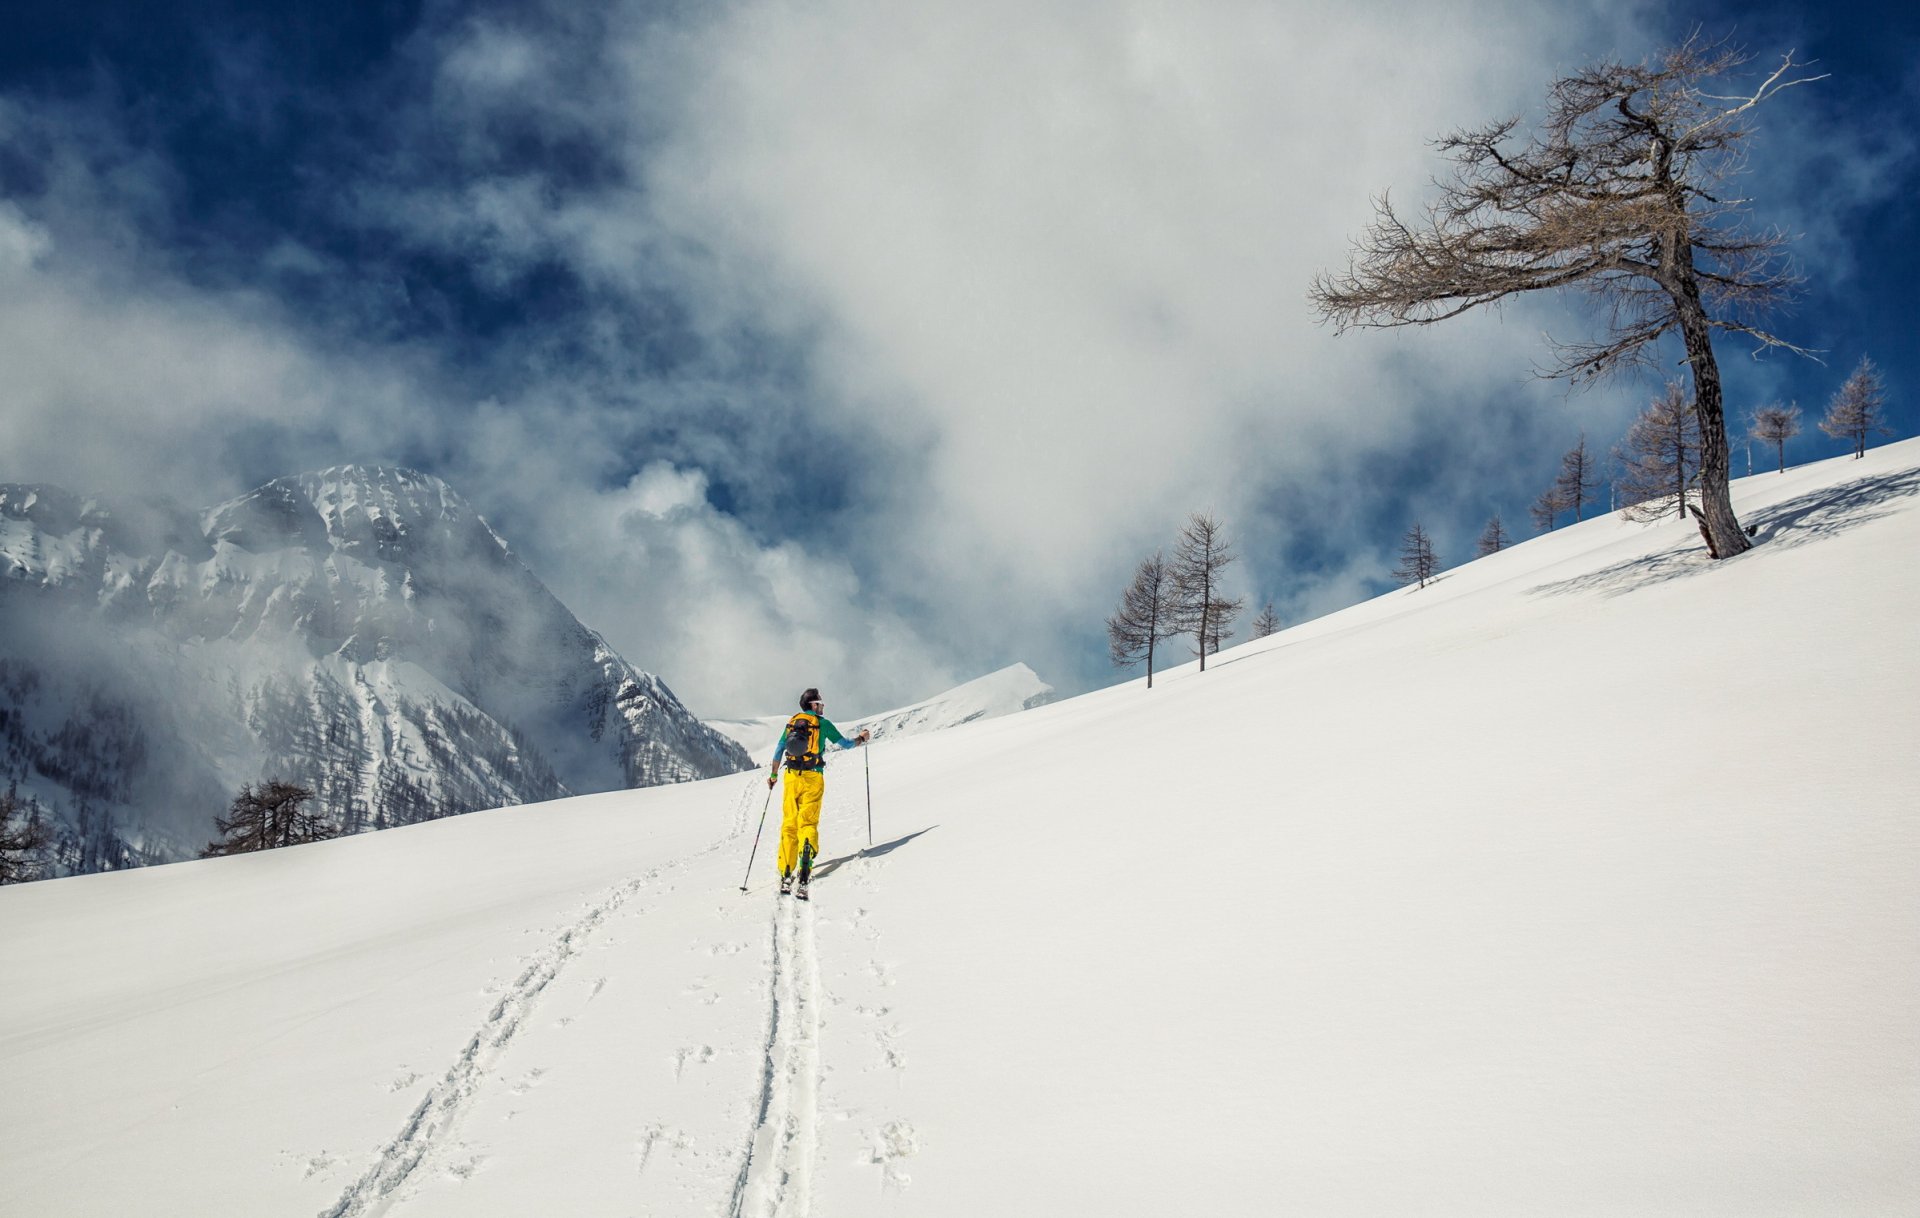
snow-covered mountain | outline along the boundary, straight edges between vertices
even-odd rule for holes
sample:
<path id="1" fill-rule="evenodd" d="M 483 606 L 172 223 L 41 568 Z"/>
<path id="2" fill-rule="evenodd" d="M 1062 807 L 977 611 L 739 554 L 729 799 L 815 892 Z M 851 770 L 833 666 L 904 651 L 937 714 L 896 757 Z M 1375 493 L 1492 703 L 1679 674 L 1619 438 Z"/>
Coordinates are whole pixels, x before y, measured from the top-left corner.
<path id="1" fill-rule="evenodd" d="M 740 892 L 768 791 L 758 775 L 569 799 L 270 853 L 0 888 L 0 1171 L 10 1215 L 269 1214 L 435 1218 L 656 1215 L 1313 1215 L 1317 1218 L 1759 1215 L 1841 1218 L 1920 1214 L 1920 931 L 1914 746 L 1920 723 L 1920 440 L 1738 483 L 1734 503 L 1760 537 L 1752 553 L 1712 563 L 1691 523 L 1589 519 L 1330 616 L 1140 679 L 1022 713 L 834 755 L 826 779 L 823 862 L 809 904 L 778 898 L 767 838 Z"/>
<path id="2" fill-rule="evenodd" d="M 44 486 L 0 485 L 0 759 L 10 783 L 53 809 L 64 828 L 64 868 L 77 871 L 189 856 L 212 836 L 212 821 L 242 784 L 274 776 L 313 787 L 320 806 L 349 830 L 392 826 L 480 808 L 715 776 L 747 767 L 745 752 L 697 722 L 658 678 L 634 668 L 566 609 L 444 481 L 406 469 L 350 466 L 279 479 L 194 516 L 146 504 L 116 507 Z"/>
<path id="3" fill-rule="evenodd" d="M 911 705 L 844 722 L 828 711 L 828 718 L 849 737 L 861 730 L 871 730 L 874 742 L 936 731 L 1044 705 L 1054 700 L 1054 691 L 1025 663 L 1016 663 Z M 707 725 L 743 746 L 757 765 L 767 765 L 792 712 L 778 714 L 740 719 L 707 720 Z"/>

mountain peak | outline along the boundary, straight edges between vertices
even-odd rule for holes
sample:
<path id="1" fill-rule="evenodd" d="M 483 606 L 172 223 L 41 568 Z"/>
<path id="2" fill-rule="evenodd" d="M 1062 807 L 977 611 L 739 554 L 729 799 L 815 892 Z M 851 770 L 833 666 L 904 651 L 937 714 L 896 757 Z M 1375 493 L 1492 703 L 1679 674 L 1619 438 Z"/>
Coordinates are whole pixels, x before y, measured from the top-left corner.
<path id="1" fill-rule="evenodd" d="M 447 482 L 435 476 L 399 466 L 349 464 L 278 478 L 207 512 L 204 528 L 210 540 L 225 541 L 249 550 L 295 545 L 317 551 L 336 550 L 368 560 L 405 561 L 431 540 L 438 547 L 507 551 L 506 544 Z"/>

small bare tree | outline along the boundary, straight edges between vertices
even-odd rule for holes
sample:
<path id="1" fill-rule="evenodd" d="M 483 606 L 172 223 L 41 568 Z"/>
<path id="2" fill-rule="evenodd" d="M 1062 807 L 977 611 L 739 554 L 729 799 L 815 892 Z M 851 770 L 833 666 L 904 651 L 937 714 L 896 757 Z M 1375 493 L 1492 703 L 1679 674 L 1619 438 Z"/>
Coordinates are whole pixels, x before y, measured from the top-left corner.
<path id="1" fill-rule="evenodd" d="M 1282 624 L 1276 613 L 1272 601 L 1267 601 L 1252 623 L 1252 638 L 1265 638 L 1277 633 L 1281 628 Z"/>
<path id="2" fill-rule="evenodd" d="M 216 817 L 215 824 L 222 838 L 201 849 L 201 858 L 242 853 L 325 840 L 337 835 L 338 830 L 321 815 L 304 811 L 302 807 L 314 795 L 309 789 L 275 779 L 259 786 L 245 785 L 231 805 L 227 817 Z"/>
<path id="3" fill-rule="evenodd" d="M 1588 448 L 1584 432 L 1575 447 L 1563 455 L 1561 469 L 1553 488 L 1556 497 L 1561 504 L 1573 510 L 1576 522 L 1583 519 L 1584 506 L 1593 500 L 1601 483 L 1597 468 Z"/>
<path id="4" fill-rule="evenodd" d="M 1220 521 L 1209 513 L 1194 513 L 1181 532 L 1170 567 L 1177 605 L 1176 617 L 1182 628 L 1181 632 L 1194 634 L 1201 672 L 1205 670 L 1207 656 L 1218 649 L 1223 640 L 1231 636 L 1231 621 L 1242 609 L 1244 601 L 1223 597 L 1220 586 L 1223 571 L 1236 557 Z"/>
<path id="5" fill-rule="evenodd" d="M 1689 491 L 1699 464 L 1699 434 L 1696 413 L 1683 385 L 1670 381 L 1661 397 L 1654 399 L 1632 425 L 1614 455 L 1622 470 L 1616 485 L 1626 518 L 1643 521 L 1659 519 L 1670 512 L 1685 517 Z"/>
<path id="6" fill-rule="evenodd" d="M 1757 409 L 1752 416 L 1750 430 L 1752 437 L 1774 445 L 1776 450 L 1778 472 L 1784 472 L 1784 443 L 1801 433 L 1801 412 L 1796 404 L 1782 405 L 1775 403 Z"/>
<path id="7" fill-rule="evenodd" d="M 1656 344 L 1678 334 L 1690 370 L 1701 431 L 1701 529 L 1714 558 L 1733 556 L 1752 546 L 1731 508 L 1730 461 L 1721 380 L 1712 340 L 1716 331 L 1745 335 L 1761 345 L 1801 350 L 1754 325 L 1799 282 L 1785 260 L 1780 233 L 1752 231 L 1745 222 L 1746 200 L 1724 192 L 1722 183 L 1741 169 L 1753 111 L 1784 89 L 1811 81 L 1791 55 L 1752 89 L 1732 97 L 1714 81 L 1749 62 L 1741 51 L 1692 38 L 1649 63 L 1602 61 L 1553 82 L 1540 129 L 1516 146 L 1517 118 L 1456 132 L 1438 142 L 1455 166 L 1422 216 L 1405 219 L 1384 196 L 1345 274 L 1318 276 L 1310 292 L 1318 313 L 1339 328 L 1425 325 L 1532 291 L 1577 287 L 1599 300 L 1608 322 L 1597 341 L 1559 345 L 1553 375 L 1581 382 L 1652 360 Z"/>
<path id="8" fill-rule="evenodd" d="M 1477 542 L 1477 555 L 1482 557 L 1498 552 L 1511 544 L 1511 537 L 1506 531 L 1500 516 L 1496 513 L 1489 521 Z"/>
<path id="9" fill-rule="evenodd" d="M 1110 657 L 1116 667 L 1130 667 L 1144 660 L 1147 666 L 1147 687 L 1152 688 L 1155 653 L 1159 643 L 1181 632 L 1176 615 L 1174 586 L 1162 553 L 1157 552 L 1140 563 L 1116 613 L 1107 619 Z"/>
<path id="10" fill-rule="evenodd" d="M 1439 563 L 1432 546 L 1431 540 L 1419 523 L 1415 523 L 1403 537 L 1401 549 L 1401 564 L 1391 574 L 1403 583 L 1417 583 L 1422 589 L 1433 580 L 1439 569 Z"/>
<path id="11" fill-rule="evenodd" d="M 1875 434 L 1884 436 L 1892 433 L 1884 422 L 1886 399 L 1884 384 L 1876 365 L 1864 356 L 1830 401 L 1827 411 L 1818 426 L 1831 438 L 1852 442 L 1855 459 L 1863 457 L 1868 439 Z"/>
<path id="12" fill-rule="evenodd" d="M 1549 487 L 1534 501 L 1529 510 L 1536 532 L 1548 532 L 1554 529 L 1558 513 L 1564 510 L 1568 505 L 1561 500 L 1558 490 L 1554 487 Z"/>
<path id="13" fill-rule="evenodd" d="M 19 800 L 14 791 L 0 792 L 0 885 L 40 879 L 48 873 L 53 835 L 36 802 Z"/>

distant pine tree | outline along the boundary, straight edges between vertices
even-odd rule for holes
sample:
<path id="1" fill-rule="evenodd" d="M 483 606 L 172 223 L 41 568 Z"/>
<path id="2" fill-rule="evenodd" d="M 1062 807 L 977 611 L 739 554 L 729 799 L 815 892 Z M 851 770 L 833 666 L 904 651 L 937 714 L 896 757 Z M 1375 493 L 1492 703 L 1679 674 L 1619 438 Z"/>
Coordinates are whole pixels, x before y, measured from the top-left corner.
<path id="1" fill-rule="evenodd" d="M 1224 639 L 1232 637 L 1231 624 L 1244 605 L 1243 600 L 1223 597 L 1220 593 L 1221 572 L 1237 558 L 1219 520 L 1208 513 L 1194 513 L 1180 535 L 1169 569 L 1180 632 L 1194 634 L 1202 672 L 1208 655 L 1216 652 Z"/>
<path id="2" fill-rule="evenodd" d="M 1654 400 L 1630 427 L 1622 444 L 1613 451 L 1622 471 L 1616 487 L 1627 518 L 1644 521 L 1658 519 L 1671 513 L 1685 517 L 1689 492 L 1696 479 L 1700 461 L 1700 434 L 1696 413 L 1683 385 L 1669 382 L 1662 396 Z"/>
<path id="3" fill-rule="evenodd" d="M 282 847 L 327 839 L 337 835 L 338 830 L 320 815 L 303 811 L 301 806 L 313 797 L 311 790 L 275 779 L 263 784 L 256 790 L 251 784 L 244 786 L 230 807 L 229 814 L 214 821 L 222 837 L 201 850 L 201 857 L 213 857 Z"/>
<path id="4" fill-rule="evenodd" d="M 1274 610 L 1272 602 L 1268 600 L 1251 625 L 1252 637 L 1257 638 L 1269 637 L 1281 628 L 1281 623 Z"/>
<path id="5" fill-rule="evenodd" d="M 1496 514 L 1489 521 L 1477 543 L 1477 554 L 1482 557 L 1498 552 L 1511 543 L 1511 537 L 1505 530 L 1500 516 Z"/>
<path id="6" fill-rule="evenodd" d="M 36 801 L 19 799 L 13 790 L 0 793 L 0 884 L 16 883 L 42 878 L 48 873 L 53 835 Z"/>
<path id="7" fill-rule="evenodd" d="M 1423 589 L 1435 576 L 1439 568 L 1439 562 L 1434 552 L 1431 540 L 1420 524 L 1415 523 L 1402 538 L 1401 563 L 1391 574 L 1403 583 L 1416 583 Z"/>
<path id="8" fill-rule="evenodd" d="M 1562 506 L 1573 510 L 1576 522 L 1582 520 L 1584 506 L 1593 500 L 1600 484 L 1597 468 L 1591 456 L 1583 433 L 1575 447 L 1563 454 L 1561 471 L 1554 484 L 1554 493 Z"/>
<path id="9" fill-rule="evenodd" d="M 1776 449 L 1778 472 L 1784 472 L 1784 443 L 1801 432 L 1801 413 L 1797 405 L 1783 406 L 1776 403 L 1756 410 L 1752 418 L 1750 432 L 1753 437 L 1775 445 Z"/>
<path id="10" fill-rule="evenodd" d="M 1826 414 L 1817 426 L 1830 437 L 1851 442 L 1856 459 L 1863 457 L 1867 441 L 1873 435 L 1892 434 L 1884 422 L 1886 399 L 1884 384 L 1876 365 L 1865 356 L 1831 399 Z"/>
<path id="11" fill-rule="evenodd" d="M 1118 609 L 1106 622 L 1112 664 L 1125 669 L 1144 660 L 1147 666 L 1147 686 L 1152 687 L 1155 655 L 1158 644 L 1183 631 L 1176 617 L 1172 579 L 1162 554 L 1157 552 L 1140 563 Z"/>
<path id="12" fill-rule="evenodd" d="M 1549 487 L 1531 505 L 1530 512 L 1536 531 L 1544 533 L 1552 530 L 1555 526 L 1558 513 L 1569 506 L 1561 500 L 1558 490 L 1554 487 Z"/>

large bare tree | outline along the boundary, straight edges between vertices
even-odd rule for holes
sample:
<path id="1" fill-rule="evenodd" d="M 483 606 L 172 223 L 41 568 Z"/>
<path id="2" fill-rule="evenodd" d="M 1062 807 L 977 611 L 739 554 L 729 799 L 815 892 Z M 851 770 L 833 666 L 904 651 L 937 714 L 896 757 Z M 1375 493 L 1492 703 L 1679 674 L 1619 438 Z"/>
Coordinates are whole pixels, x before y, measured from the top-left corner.
<path id="1" fill-rule="evenodd" d="M 1726 193 L 1726 181 L 1740 170 L 1754 110 L 1786 88 L 1814 80 L 1790 54 L 1755 87 L 1729 95 L 1718 81 L 1749 62 L 1744 52 L 1695 37 L 1646 63 L 1603 61 L 1553 82 L 1539 129 L 1521 137 L 1518 118 L 1454 132 L 1437 142 L 1454 166 L 1420 217 L 1403 217 L 1383 195 L 1345 273 L 1317 276 L 1310 293 L 1316 310 L 1340 329 L 1429 324 L 1528 292 L 1576 287 L 1598 298 L 1607 325 L 1594 341 L 1559 344 L 1551 375 L 1580 382 L 1651 361 L 1660 342 L 1677 334 L 1690 372 L 1702 434 L 1700 528 L 1714 557 L 1732 556 L 1752 545 L 1733 512 L 1728 486 L 1730 462 L 1721 381 L 1713 343 L 1714 332 L 1741 334 L 1761 345 L 1801 350 L 1756 325 L 1798 282 L 1784 256 L 1782 234 L 1748 227 L 1745 199 Z"/>

